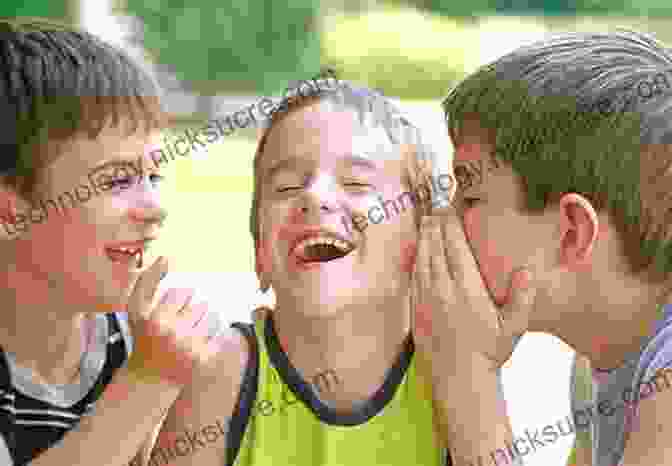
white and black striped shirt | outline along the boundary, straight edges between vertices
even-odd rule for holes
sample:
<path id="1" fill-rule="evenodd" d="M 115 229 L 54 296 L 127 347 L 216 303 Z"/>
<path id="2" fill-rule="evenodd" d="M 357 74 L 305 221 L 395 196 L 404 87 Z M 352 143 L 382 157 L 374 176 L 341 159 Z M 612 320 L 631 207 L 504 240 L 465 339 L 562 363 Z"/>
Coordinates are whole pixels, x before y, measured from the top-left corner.
<path id="1" fill-rule="evenodd" d="M 82 357 L 79 381 L 66 385 L 48 385 L 35 382 L 31 370 L 17 365 L 11 353 L 0 350 L 0 466 L 24 466 L 45 450 L 61 440 L 66 433 L 77 425 L 81 417 L 91 413 L 97 401 L 110 381 L 115 371 L 123 365 L 132 351 L 132 341 L 125 314 L 98 314 L 94 319 L 92 343 Z"/>

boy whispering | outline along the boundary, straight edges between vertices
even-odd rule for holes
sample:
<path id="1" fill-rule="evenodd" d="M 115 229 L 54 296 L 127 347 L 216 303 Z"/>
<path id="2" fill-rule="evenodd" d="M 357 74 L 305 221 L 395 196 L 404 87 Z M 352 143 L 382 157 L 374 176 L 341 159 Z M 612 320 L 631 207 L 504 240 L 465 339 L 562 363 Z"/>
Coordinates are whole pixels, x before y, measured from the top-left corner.
<path id="1" fill-rule="evenodd" d="M 506 464 L 558 439 L 541 431 L 530 438 L 510 438 L 508 416 L 498 408 L 494 371 L 510 356 L 512 339 L 526 331 L 545 331 L 565 341 L 588 360 L 593 380 L 592 408 L 574 412 L 576 426 L 591 426 L 593 466 L 651 466 L 671 463 L 672 395 L 667 378 L 672 362 L 672 309 L 670 293 L 672 217 L 672 145 L 672 57 L 662 44 L 643 34 L 621 31 L 612 33 L 576 33 L 559 35 L 521 48 L 478 70 L 453 89 L 444 104 L 451 138 L 455 146 L 455 174 L 461 181 L 453 208 L 426 220 L 421 237 L 417 264 L 423 308 L 433 325 L 427 343 L 453 372 L 434 383 L 450 388 L 454 396 L 441 398 L 451 440 L 451 449 L 457 464 Z M 500 306 L 513 296 L 515 308 Z"/>

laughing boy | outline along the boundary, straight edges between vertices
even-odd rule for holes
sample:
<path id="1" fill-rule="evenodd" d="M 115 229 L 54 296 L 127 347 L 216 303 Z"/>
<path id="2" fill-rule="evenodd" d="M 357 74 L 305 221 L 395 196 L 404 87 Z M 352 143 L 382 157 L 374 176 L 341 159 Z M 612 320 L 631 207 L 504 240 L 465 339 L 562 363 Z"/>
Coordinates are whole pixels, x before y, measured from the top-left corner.
<path id="1" fill-rule="evenodd" d="M 437 184 L 447 186 L 446 179 L 436 176 L 434 156 L 417 136 L 417 131 L 379 94 L 342 82 L 337 88 L 287 102 L 286 110 L 277 113 L 261 138 L 254 163 L 254 191 L 250 225 L 256 248 L 257 273 L 263 291 L 273 288 L 277 306 L 252 325 L 235 324 L 240 333 L 240 363 L 235 367 L 223 366 L 217 375 L 197 381 L 185 388 L 175 405 L 189 405 L 189 416 L 181 416 L 178 409 L 170 410 L 156 446 L 174 451 L 171 466 L 270 465 L 324 466 L 393 465 L 450 465 L 447 442 L 435 412 L 432 384 L 416 355 L 411 326 L 411 278 L 420 216 L 427 213 L 440 193 L 404 203 L 404 208 L 388 205 L 391 215 L 385 216 L 381 202 L 396 203 L 401 193 L 419 193 L 430 186 L 433 175 Z M 197 432 L 218 420 L 228 427 L 226 440 L 197 449 L 186 446 L 184 432 Z"/>

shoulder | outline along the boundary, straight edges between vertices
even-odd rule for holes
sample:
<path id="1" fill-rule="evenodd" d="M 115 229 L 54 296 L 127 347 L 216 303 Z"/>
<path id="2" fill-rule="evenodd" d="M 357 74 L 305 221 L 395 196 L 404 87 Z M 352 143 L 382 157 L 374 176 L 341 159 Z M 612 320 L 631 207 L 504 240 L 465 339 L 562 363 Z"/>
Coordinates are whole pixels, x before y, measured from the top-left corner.
<path id="1" fill-rule="evenodd" d="M 224 379 L 235 386 L 240 386 L 247 368 L 252 361 L 252 356 L 254 351 L 252 338 L 239 329 L 231 326 L 226 326 L 216 337 L 212 338 L 210 343 L 213 347 L 214 355 L 208 363 L 197 370 L 196 378 L 205 383 L 209 383 L 214 379 L 220 380 Z"/>
<path id="2" fill-rule="evenodd" d="M 644 380 L 654 377 L 659 370 L 667 368 L 672 368 L 672 317 L 668 313 L 663 321 L 659 324 L 653 337 L 645 347 L 641 355 L 638 366 L 638 372 Z"/>

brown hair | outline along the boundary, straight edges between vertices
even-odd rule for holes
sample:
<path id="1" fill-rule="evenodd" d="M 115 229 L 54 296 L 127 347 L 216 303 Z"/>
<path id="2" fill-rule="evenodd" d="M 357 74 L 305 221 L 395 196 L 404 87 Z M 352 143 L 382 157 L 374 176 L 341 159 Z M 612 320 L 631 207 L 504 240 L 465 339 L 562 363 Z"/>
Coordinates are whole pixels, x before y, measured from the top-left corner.
<path id="1" fill-rule="evenodd" d="M 27 198 L 33 194 L 40 170 L 59 152 L 58 145 L 79 134 L 95 139 L 107 124 L 115 126 L 123 125 L 129 136 L 141 127 L 147 132 L 167 125 L 167 117 L 160 105 L 160 90 L 150 71 L 123 52 L 92 35 L 69 25 L 41 18 L 0 18 L 0 103 L 0 114 L 4 126 L 0 140 L 0 173 L 2 181 Z"/>
<path id="2" fill-rule="evenodd" d="M 604 33 L 572 33 L 557 35 L 517 50 L 480 69 L 468 77 L 451 92 L 443 104 L 451 138 L 458 145 L 461 131 L 474 120 L 487 132 L 497 157 L 509 164 L 522 179 L 527 212 L 539 212 L 558 200 L 564 193 L 578 193 L 590 200 L 597 210 L 607 210 L 622 240 L 623 250 L 633 273 L 640 273 L 651 282 L 661 282 L 669 277 L 672 270 L 672 145 L 672 116 L 670 108 L 672 56 L 662 44 L 649 36 L 631 31 Z"/>

